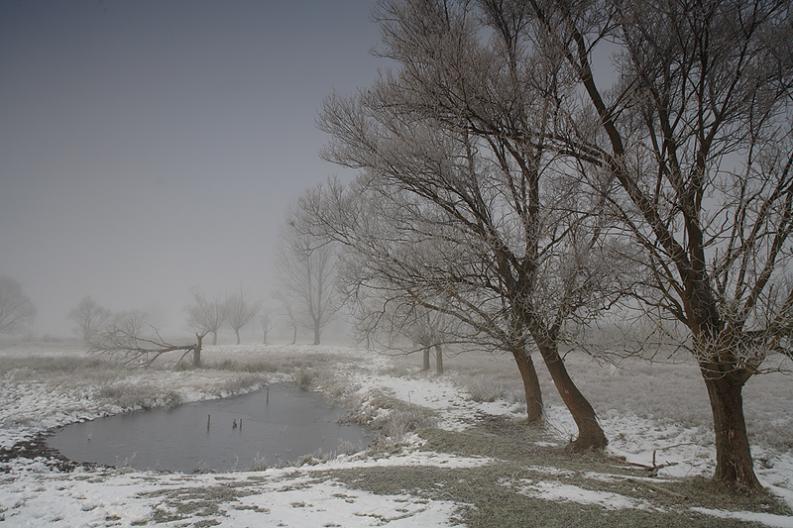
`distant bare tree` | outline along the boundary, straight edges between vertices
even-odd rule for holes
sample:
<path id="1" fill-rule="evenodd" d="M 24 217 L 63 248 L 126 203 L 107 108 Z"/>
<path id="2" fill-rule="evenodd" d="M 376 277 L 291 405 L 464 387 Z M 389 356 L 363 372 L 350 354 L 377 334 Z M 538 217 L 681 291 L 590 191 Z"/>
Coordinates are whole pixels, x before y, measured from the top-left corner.
<path id="1" fill-rule="evenodd" d="M 188 317 L 188 325 L 202 338 L 211 333 L 213 337 L 212 345 L 217 345 L 217 335 L 220 329 L 227 319 L 227 306 L 225 302 L 217 299 L 210 300 L 196 290 L 193 294 L 193 303 L 187 307 Z"/>
<path id="2" fill-rule="evenodd" d="M 264 311 L 259 318 L 260 327 L 262 331 L 262 344 L 268 344 L 268 340 L 269 334 L 272 328 L 272 319 L 268 311 Z"/>
<path id="3" fill-rule="evenodd" d="M 429 371 L 431 352 L 435 355 L 435 372 L 439 377 L 444 371 L 444 362 L 443 349 L 446 344 L 459 342 L 461 334 L 459 321 L 444 312 L 428 309 L 422 303 L 410 302 L 409 296 L 388 292 L 386 288 L 371 288 L 363 277 L 356 277 L 348 272 L 341 275 L 340 280 L 343 290 L 349 293 L 350 303 L 354 308 L 352 313 L 356 331 L 359 335 L 363 336 L 370 348 L 374 342 L 385 348 L 407 349 L 406 353 L 420 352 L 422 356 L 422 371 Z M 408 348 L 404 343 L 405 339 L 411 344 Z"/>
<path id="4" fill-rule="evenodd" d="M 193 353 L 194 361 L 199 360 L 196 366 L 200 366 L 201 338 L 195 343 L 181 345 L 173 344 L 166 341 L 155 327 L 147 323 L 145 314 L 138 312 L 124 312 L 110 317 L 105 323 L 90 335 L 89 347 L 92 352 L 107 355 L 125 365 L 147 367 L 163 355 L 175 352 L 182 352 L 179 361 L 189 353 Z"/>
<path id="5" fill-rule="evenodd" d="M 290 300 L 290 308 L 295 307 L 297 316 L 313 333 L 313 345 L 320 345 L 322 330 L 333 318 L 340 307 L 335 289 L 336 255 L 334 246 L 326 240 L 319 239 L 308 232 L 300 222 L 300 214 L 295 214 L 288 222 L 282 238 L 282 246 L 278 265 L 282 283 L 283 297 Z"/>
<path id="6" fill-rule="evenodd" d="M 111 316 L 111 311 L 97 304 L 92 297 L 86 296 L 81 300 L 77 306 L 70 311 L 68 317 L 77 324 L 76 330 L 80 335 L 86 344 L 90 343 L 93 334 L 106 323 Z"/>
<path id="7" fill-rule="evenodd" d="M 15 280 L 6 276 L 0 276 L 0 333 L 9 334 L 19 331 L 35 317 L 36 310 L 31 300 L 25 294 L 20 284 Z"/>
<path id="8" fill-rule="evenodd" d="M 237 293 L 229 296 L 225 303 L 226 319 L 229 325 L 235 333 L 236 339 L 236 344 L 240 344 L 240 330 L 253 320 L 259 312 L 260 308 L 260 304 L 256 302 L 250 302 L 245 299 L 242 289 Z"/>

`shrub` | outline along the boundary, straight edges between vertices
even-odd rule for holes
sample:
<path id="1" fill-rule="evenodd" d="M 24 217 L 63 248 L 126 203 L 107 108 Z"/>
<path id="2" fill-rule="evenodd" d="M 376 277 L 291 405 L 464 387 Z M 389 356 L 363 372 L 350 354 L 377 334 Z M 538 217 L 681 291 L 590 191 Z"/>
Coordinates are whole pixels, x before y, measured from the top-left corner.
<path id="1" fill-rule="evenodd" d="M 294 383 L 298 385 L 302 390 L 309 390 L 314 382 L 315 380 L 315 375 L 312 370 L 300 368 L 293 375 L 293 379 Z"/>

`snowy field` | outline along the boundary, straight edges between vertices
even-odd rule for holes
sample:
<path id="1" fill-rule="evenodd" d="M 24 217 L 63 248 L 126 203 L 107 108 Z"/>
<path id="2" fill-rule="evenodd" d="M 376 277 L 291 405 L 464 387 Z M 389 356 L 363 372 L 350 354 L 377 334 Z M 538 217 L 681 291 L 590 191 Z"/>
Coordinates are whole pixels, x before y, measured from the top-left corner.
<path id="1" fill-rule="evenodd" d="M 178 368 L 170 365 L 144 370 L 119 369 L 99 359 L 86 356 L 79 347 L 50 344 L 24 344 L 0 349 L 0 447 L 6 450 L 0 466 L 0 527 L 223 526 L 423 527 L 428 526 L 747 526 L 793 527 L 793 453 L 791 448 L 793 384 L 781 375 L 759 377 L 747 388 L 746 403 L 757 473 L 772 495 L 763 499 L 736 498 L 712 489 L 702 477 L 713 471 L 713 448 L 706 402 L 694 371 L 688 364 L 650 364 L 634 360 L 615 365 L 594 365 L 584 358 L 568 357 L 572 374 L 595 405 L 610 441 L 609 455 L 571 455 L 563 448 L 576 429 L 544 378 L 548 420 L 542 431 L 522 425 L 521 386 L 509 357 L 449 356 L 442 380 L 417 370 L 418 357 L 389 356 L 340 347 L 278 346 L 208 346 L 204 354 L 206 369 Z M 378 436 L 367 451 L 345 455 L 319 454 L 287 466 L 246 472 L 189 474 L 145 472 L 124 468 L 59 469 L 54 460 L 19 447 L 56 426 L 131 410 L 227 396 L 254 390 L 270 382 L 291 380 L 324 394 L 349 410 L 350 417 L 373 428 Z M 654 476 L 638 465 L 651 465 L 654 453 L 660 469 Z"/>

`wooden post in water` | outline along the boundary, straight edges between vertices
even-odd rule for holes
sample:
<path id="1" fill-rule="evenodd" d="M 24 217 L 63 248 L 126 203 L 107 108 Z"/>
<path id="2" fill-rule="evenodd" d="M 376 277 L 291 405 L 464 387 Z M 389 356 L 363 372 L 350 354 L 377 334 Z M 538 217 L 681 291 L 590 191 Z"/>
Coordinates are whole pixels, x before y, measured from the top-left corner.
<path id="1" fill-rule="evenodd" d="M 270 390 L 268 385 L 266 388 L 266 406 L 269 406 L 269 394 Z"/>
<path id="2" fill-rule="evenodd" d="M 209 413 L 207 416 L 207 426 L 206 424 L 207 432 L 208 432 L 210 428 L 211 416 Z"/>

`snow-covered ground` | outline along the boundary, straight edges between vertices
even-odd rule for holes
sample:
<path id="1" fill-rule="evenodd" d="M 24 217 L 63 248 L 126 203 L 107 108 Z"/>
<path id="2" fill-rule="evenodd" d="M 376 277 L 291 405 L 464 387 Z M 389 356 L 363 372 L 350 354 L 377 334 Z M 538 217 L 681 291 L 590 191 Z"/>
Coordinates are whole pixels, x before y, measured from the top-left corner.
<path id="1" fill-rule="evenodd" d="M 0 474 L 0 517 L 12 526 L 28 527 L 127 526 L 158 524 L 184 527 L 211 518 L 216 526 L 362 526 L 445 526 L 456 504 L 446 501 L 431 501 L 406 494 L 381 495 L 350 489 L 332 479 L 317 474 L 328 471 L 376 466 L 473 467 L 488 463 L 486 459 L 458 457 L 431 453 L 410 453 L 382 459 L 363 457 L 342 457 L 324 464 L 250 472 L 187 475 L 131 471 L 79 469 L 69 473 L 54 471 L 42 460 L 18 459 L 11 464 L 7 475 Z"/>
<path id="2" fill-rule="evenodd" d="M 0 526 L 133 526 L 160 523 L 164 526 L 452 526 L 463 504 L 452 500 L 432 500 L 406 492 L 377 494 L 350 486 L 333 477 L 335 471 L 376 467 L 475 468 L 498 462 L 484 457 L 468 457 L 424 450 L 420 437 L 407 433 L 390 452 L 367 452 L 344 456 L 313 465 L 248 472 L 205 474 L 158 473 L 115 469 L 82 469 L 62 473 L 42 458 L 16 458 L 0 467 Z M 21 367 L 0 370 L 0 449 L 57 426 L 120 412 L 143 405 L 152 406 L 219 397 L 256 389 L 264 383 L 292 376 L 282 370 L 249 372 L 214 368 L 181 370 L 159 369 L 118 373 L 67 374 Z M 390 359 L 343 347 L 206 347 L 205 360 L 257 361 L 264 359 L 277 363 L 276 357 L 298 358 L 289 365 L 300 368 L 319 351 L 325 356 L 326 369 L 334 369 L 363 405 L 369 405 L 368 394 L 381 393 L 436 414 L 439 429 L 458 432 L 474 426 L 479 418 L 491 415 L 520 418 L 523 406 L 500 399 L 490 402 L 476 402 L 450 377 L 442 381 L 416 373 L 406 376 L 389 374 Z M 610 440 L 610 451 L 630 462 L 651 465 L 654 451 L 661 477 L 646 480 L 658 482 L 712 472 L 714 452 L 710 432 L 702 427 L 671 424 L 617 412 L 605 412 L 600 418 Z M 556 502 L 567 501 L 611 510 L 630 509 L 664 511 L 651 501 L 593 488 L 592 483 L 621 481 L 626 475 L 601 472 L 577 472 L 550 466 L 528 465 L 523 468 L 537 477 L 502 480 L 499 484 L 529 497 Z M 771 490 L 793 505 L 793 454 L 755 445 L 758 474 Z M 566 409 L 552 405 L 548 409 L 548 439 L 535 444 L 563 446 L 576 430 Z M 793 527 L 793 517 L 770 514 L 694 507 L 692 511 L 709 516 L 758 522 L 770 526 Z M 119 402 L 117 395 L 138 387 L 149 397 Z M 582 488 L 569 480 L 581 478 L 591 485 Z M 389 409 L 375 409 L 375 416 L 388 415 Z M 332 366 L 328 357 L 339 358 Z"/>

